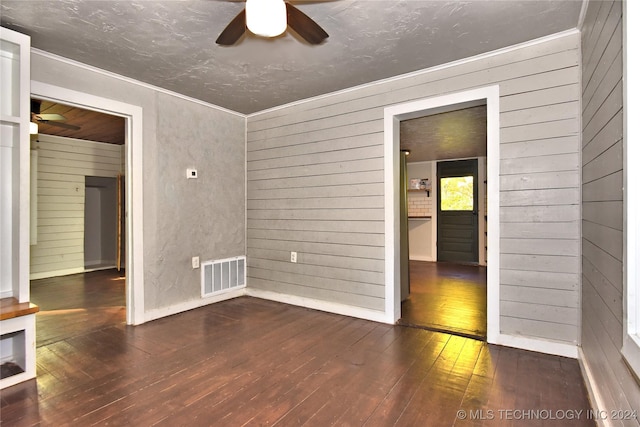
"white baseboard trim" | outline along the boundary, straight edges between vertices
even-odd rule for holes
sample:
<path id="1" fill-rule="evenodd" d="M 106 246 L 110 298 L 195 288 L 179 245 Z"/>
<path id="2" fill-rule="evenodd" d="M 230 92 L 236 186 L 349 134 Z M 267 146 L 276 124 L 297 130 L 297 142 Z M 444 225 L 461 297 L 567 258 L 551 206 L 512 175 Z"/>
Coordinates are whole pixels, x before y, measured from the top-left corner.
<path id="1" fill-rule="evenodd" d="M 116 265 L 116 260 L 114 259 L 99 259 L 97 260 L 85 260 L 84 263 L 85 266 L 90 266 L 97 265 L 101 266 L 108 265 Z"/>
<path id="2" fill-rule="evenodd" d="M 384 312 L 378 311 L 342 304 L 307 298 L 251 288 L 246 288 L 246 294 L 253 297 L 289 304 L 331 313 L 373 321 L 381 323 L 389 323 L 387 318 Z"/>
<path id="3" fill-rule="evenodd" d="M 84 272 L 90 272 L 104 270 L 115 269 L 117 265 L 113 264 L 111 265 L 107 265 L 98 267 L 90 268 L 86 268 L 85 267 Z"/>
<path id="4" fill-rule="evenodd" d="M 69 275 L 81 273 L 85 272 L 84 267 L 79 267 L 77 268 L 67 269 L 48 272 L 34 273 L 30 273 L 30 280 L 36 280 L 45 278 L 49 278 Z"/>
<path id="5" fill-rule="evenodd" d="M 578 355 L 578 347 L 572 344 L 548 340 L 535 338 L 503 334 L 498 334 L 495 341 L 490 343 L 526 350 L 577 359 Z"/>
<path id="6" fill-rule="evenodd" d="M 100 266 L 107 265 L 116 265 L 116 260 L 110 259 L 105 260 L 101 259 L 99 260 L 85 260 L 84 263 L 85 266 L 100 265 Z"/>
<path id="7" fill-rule="evenodd" d="M 594 378 L 592 371 L 586 359 L 581 347 L 578 347 L 578 360 L 585 382 L 590 402 L 592 404 L 594 413 L 606 413 L 604 407 L 603 400 L 598 388 L 597 383 Z M 613 426 L 608 416 L 606 420 L 604 417 L 597 417 L 596 422 L 599 427 L 608 427 Z"/>
<path id="8" fill-rule="evenodd" d="M 411 261 L 421 261 L 434 262 L 434 261 L 433 257 L 419 256 L 410 256 L 409 259 Z"/>
<path id="9" fill-rule="evenodd" d="M 144 323 L 197 308 L 211 304 L 239 297 L 246 294 L 246 288 L 239 289 L 233 290 L 223 294 L 219 294 L 208 298 L 199 299 L 157 309 L 146 311 L 144 315 Z"/>

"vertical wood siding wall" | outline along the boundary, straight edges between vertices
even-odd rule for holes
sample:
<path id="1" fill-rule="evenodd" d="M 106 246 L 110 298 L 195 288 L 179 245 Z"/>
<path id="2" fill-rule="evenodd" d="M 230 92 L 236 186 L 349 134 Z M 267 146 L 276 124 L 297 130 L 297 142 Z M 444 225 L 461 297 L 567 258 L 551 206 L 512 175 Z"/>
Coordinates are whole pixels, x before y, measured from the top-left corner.
<path id="1" fill-rule="evenodd" d="M 449 67 L 366 86 L 251 116 L 248 120 L 247 148 L 248 222 L 248 286 L 259 289 L 384 311 L 384 242 L 383 111 L 386 106 L 499 83 L 501 140 L 500 178 L 501 234 L 501 332 L 572 342 L 578 342 L 580 249 L 579 35 L 575 33 Z M 289 251 L 298 251 L 298 264 L 289 263 Z"/>
<path id="2" fill-rule="evenodd" d="M 593 1 L 589 3 L 582 35 L 583 76 L 582 81 L 583 105 L 582 179 L 583 219 L 582 334 L 583 352 L 593 374 L 596 386 L 605 402 L 607 410 L 628 409 L 637 409 L 640 401 L 640 390 L 622 360 L 620 352 L 623 334 L 623 99 L 622 1 Z M 638 425 L 637 420 L 628 424 Z"/>
<path id="3" fill-rule="evenodd" d="M 121 146 L 46 135 L 38 135 L 38 212 L 37 245 L 31 246 L 31 263 L 30 272 L 32 277 L 50 277 L 59 272 L 84 271 L 84 222 L 85 176 L 114 177 L 121 172 Z"/>

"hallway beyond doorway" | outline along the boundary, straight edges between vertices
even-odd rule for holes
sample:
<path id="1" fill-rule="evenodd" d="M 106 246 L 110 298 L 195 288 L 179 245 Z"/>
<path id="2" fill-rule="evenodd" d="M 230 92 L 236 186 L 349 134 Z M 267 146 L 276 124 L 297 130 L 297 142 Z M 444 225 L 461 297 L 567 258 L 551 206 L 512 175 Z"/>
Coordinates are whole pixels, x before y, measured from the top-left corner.
<path id="1" fill-rule="evenodd" d="M 402 302 L 402 314 L 399 323 L 408 326 L 414 326 L 432 330 L 448 332 L 458 335 L 485 340 L 487 332 L 487 312 L 486 267 L 482 266 L 437 262 L 410 261 L 410 297 Z"/>

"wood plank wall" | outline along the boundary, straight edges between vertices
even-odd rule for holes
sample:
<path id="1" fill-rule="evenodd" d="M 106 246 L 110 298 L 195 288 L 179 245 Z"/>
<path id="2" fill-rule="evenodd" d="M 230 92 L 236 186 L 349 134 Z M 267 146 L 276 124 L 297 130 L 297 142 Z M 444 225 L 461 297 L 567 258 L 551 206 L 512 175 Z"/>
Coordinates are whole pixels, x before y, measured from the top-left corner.
<path id="1" fill-rule="evenodd" d="M 31 247 L 31 260 L 30 273 L 32 278 L 52 277 L 63 272 L 67 273 L 84 271 L 84 216 L 85 176 L 114 177 L 121 171 L 122 146 L 40 134 L 38 138 L 37 148 L 38 152 L 38 244 Z"/>
<path id="2" fill-rule="evenodd" d="M 501 332 L 576 343 L 579 323 L 580 219 L 580 107 L 579 34 L 572 34 L 441 69 L 363 87 L 249 116 L 247 149 L 248 209 L 248 283 L 249 287 L 384 311 L 384 253 L 383 110 L 385 106 L 495 84 L 500 84 L 501 168 Z M 298 264 L 289 263 L 289 251 L 298 251 Z"/>
<path id="3" fill-rule="evenodd" d="M 582 179 L 583 215 L 582 261 L 583 265 L 582 286 L 582 346 L 586 361 L 592 368 L 596 386 L 607 406 L 601 410 L 637 409 L 640 402 L 640 388 L 631 376 L 621 357 L 623 330 L 623 140 L 623 98 L 622 1 L 590 1 L 582 33 L 583 76 L 582 81 L 583 105 Z M 638 420 L 629 424 L 638 425 Z"/>

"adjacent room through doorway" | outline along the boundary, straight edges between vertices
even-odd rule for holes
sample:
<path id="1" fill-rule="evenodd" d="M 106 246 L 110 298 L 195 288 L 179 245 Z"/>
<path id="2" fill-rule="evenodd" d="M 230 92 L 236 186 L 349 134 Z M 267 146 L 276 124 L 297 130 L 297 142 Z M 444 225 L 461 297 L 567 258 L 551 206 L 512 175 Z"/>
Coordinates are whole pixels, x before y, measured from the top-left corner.
<path id="1" fill-rule="evenodd" d="M 487 249 L 487 107 L 483 104 L 400 121 L 400 149 L 404 152 L 406 189 L 401 197 L 401 212 L 405 206 L 406 218 L 400 220 L 406 222 L 406 254 L 400 262 L 407 264 L 408 276 L 401 305 L 401 324 L 485 340 L 487 335 L 487 273 L 486 269 Z"/>
<path id="2" fill-rule="evenodd" d="M 33 98 L 32 103 L 32 122 L 37 125 L 37 133 L 32 135 L 31 144 L 37 160 L 34 170 L 34 216 L 32 220 L 35 229 L 30 258 L 31 300 L 41 307 L 36 317 L 38 346 L 75 336 L 92 329 L 115 323 L 126 323 L 125 264 L 124 260 L 126 220 L 124 214 L 125 196 L 124 191 L 126 118 L 72 106 L 57 102 Z"/>

